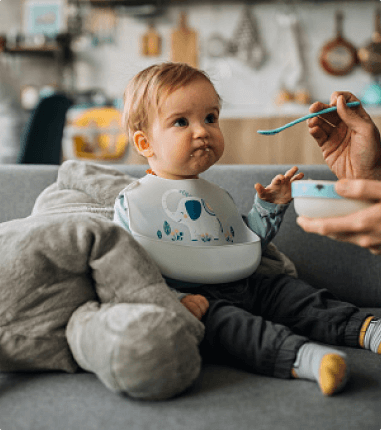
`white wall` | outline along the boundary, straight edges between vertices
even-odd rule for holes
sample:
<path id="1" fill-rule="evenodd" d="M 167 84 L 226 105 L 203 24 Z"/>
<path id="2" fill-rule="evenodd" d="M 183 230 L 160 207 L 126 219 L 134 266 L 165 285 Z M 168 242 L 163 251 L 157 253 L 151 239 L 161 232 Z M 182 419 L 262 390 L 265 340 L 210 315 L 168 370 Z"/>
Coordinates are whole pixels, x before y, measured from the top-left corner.
<path id="1" fill-rule="evenodd" d="M 83 89 L 95 87 L 103 88 L 111 97 L 120 97 L 127 82 L 136 72 L 154 62 L 168 60 L 170 56 L 170 33 L 177 25 L 179 11 L 184 8 L 188 13 L 190 26 L 198 32 L 200 43 L 200 66 L 208 71 L 227 104 L 250 106 L 256 111 L 272 107 L 274 99 L 278 92 L 285 59 L 288 55 L 284 47 L 286 35 L 280 33 L 276 17 L 278 13 L 287 11 L 275 3 L 253 5 L 252 10 L 259 26 L 261 36 L 269 56 L 264 66 L 259 70 L 252 70 L 236 59 L 222 60 L 212 60 L 206 54 L 206 47 L 209 36 L 213 33 L 218 32 L 227 38 L 231 38 L 240 20 L 243 6 L 239 2 L 235 4 L 211 5 L 196 5 L 179 8 L 171 7 L 167 13 L 156 20 L 156 27 L 163 39 L 163 54 L 157 58 L 145 58 L 140 55 L 140 40 L 147 27 L 147 22 L 124 15 L 119 17 L 119 23 L 116 34 L 115 44 L 108 44 L 94 48 L 84 53 L 78 53 L 76 67 L 78 88 Z M 319 51 L 325 42 L 334 37 L 334 14 L 337 9 L 344 11 L 344 36 L 359 48 L 370 40 L 374 27 L 374 12 L 380 1 L 359 0 L 347 2 L 305 2 L 297 6 L 297 13 L 304 37 L 303 41 L 308 67 L 308 83 L 313 99 L 326 101 L 334 90 L 347 89 L 360 96 L 364 89 L 371 81 L 371 77 L 358 66 L 351 74 L 344 77 L 334 77 L 325 73 L 318 64 Z M 33 79 L 49 81 L 52 77 L 52 71 L 29 74 L 27 68 L 19 75 L 24 83 L 33 83 Z M 13 21 L 20 18 L 19 9 L 22 0 L 13 0 L 13 5 L 9 9 Z M 4 26 L 6 20 L 2 11 L 0 15 L 0 26 Z M 0 8 L 4 8 L 5 1 L 1 1 Z"/>
<path id="2" fill-rule="evenodd" d="M 259 4 L 252 7 L 253 14 L 256 18 L 262 39 L 268 54 L 268 60 L 260 70 L 251 69 L 236 59 L 215 60 L 208 57 L 206 53 L 206 46 L 210 35 L 217 32 L 228 38 L 232 38 L 241 17 L 243 5 L 198 5 L 185 8 L 188 13 L 190 26 L 198 32 L 200 41 L 200 66 L 209 72 L 226 102 L 238 105 L 272 106 L 279 89 L 286 52 L 284 46 L 287 42 L 287 34 L 281 34 L 276 18 L 277 14 L 288 11 L 273 4 Z M 344 12 L 344 36 L 359 48 L 370 40 L 374 26 L 374 12 L 380 1 L 340 2 L 329 3 L 323 2 L 311 2 L 298 5 L 296 10 L 303 34 L 304 50 L 308 66 L 308 83 L 313 99 L 328 100 L 330 95 L 334 90 L 345 89 L 361 95 L 364 89 L 371 81 L 371 77 L 358 66 L 351 74 L 343 77 L 334 77 L 323 71 L 318 63 L 319 52 L 324 43 L 335 36 L 334 17 L 335 11 L 339 9 Z M 164 61 L 170 59 L 170 33 L 177 24 L 179 9 L 173 6 L 165 16 L 157 20 L 156 26 L 163 39 L 163 52 L 161 57 L 152 59 L 143 58 L 140 54 L 140 40 L 147 27 L 146 22 L 126 16 L 120 17 L 115 45 L 104 45 L 85 55 L 79 55 L 79 58 L 90 60 L 93 66 L 79 63 L 78 85 L 83 88 L 93 85 L 102 87 L 110 94 L 116 97 L 120 96 L 128 79 L 141 69 L 156 61 Z"/>

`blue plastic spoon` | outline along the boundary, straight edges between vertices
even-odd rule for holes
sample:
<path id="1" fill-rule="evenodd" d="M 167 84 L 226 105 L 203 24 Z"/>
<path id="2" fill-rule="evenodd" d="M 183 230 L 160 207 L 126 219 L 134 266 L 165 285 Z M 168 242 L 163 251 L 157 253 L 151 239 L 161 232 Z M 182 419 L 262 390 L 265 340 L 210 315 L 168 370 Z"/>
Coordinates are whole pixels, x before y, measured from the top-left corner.
<path id="1" fill-rule="evenodd" d="M 257 133 L 265 135 L 273 135 L 278 133 L 294 125 L 304 121 L 310 118 L 311 118 L 324 114 L 336 111 L 338 107 L 334 106 L 314 113 L 312 113 L 295 120 L 280 127 L 275 129 L 269 130 L 257 130 Z M 357 102 L 351 102 L 347 103 L 348 108 L 349 107 L 356 107 L 360 105 L 360 102 L 356 101 Z"/>

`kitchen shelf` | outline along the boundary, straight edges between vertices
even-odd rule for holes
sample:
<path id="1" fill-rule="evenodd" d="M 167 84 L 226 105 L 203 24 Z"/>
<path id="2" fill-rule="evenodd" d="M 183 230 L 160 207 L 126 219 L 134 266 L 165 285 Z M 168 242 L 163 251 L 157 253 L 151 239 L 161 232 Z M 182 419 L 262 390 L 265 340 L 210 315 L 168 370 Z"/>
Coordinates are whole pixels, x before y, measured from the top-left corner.
<path id="1" fill-rule="evenodd" d="M 166 0 L 68 0 L 72 3 L 82 4 L 86 3 L 95 6 L 128 6 L 132 7 L 145 6 L 152 6 L 161 7 Z"/>
<path id="2" fill-rule="evenodd" d="M 11 54 L 30 55 L 48 55 L 50 56 L 59 54 L 61 52 L 61 48 L 56 46 L 31 47 L 27 46 L 17 46 L 19 47 L 10 48 L 6 48 L 3 52 Z"/>
<path id="3" fill-rule="evenodd" d="M 32 46 L 30 45 L 19 45 L 10 47 L 6 46 L 4 50 L 0 52 L 10 57 L 17 58 L 22 57 L 38 61 L 38 58 L 45 57 L 50 62 L 56 65 L 57 70 L 60 82 L 64 80 L 64 75 L 68 69 L 73 75 L 73 55 L 70 46 L 70 35 L 63 33 L 56 36 L 56 40 L 54 41 L 48 40 L 45 45 Z"/>

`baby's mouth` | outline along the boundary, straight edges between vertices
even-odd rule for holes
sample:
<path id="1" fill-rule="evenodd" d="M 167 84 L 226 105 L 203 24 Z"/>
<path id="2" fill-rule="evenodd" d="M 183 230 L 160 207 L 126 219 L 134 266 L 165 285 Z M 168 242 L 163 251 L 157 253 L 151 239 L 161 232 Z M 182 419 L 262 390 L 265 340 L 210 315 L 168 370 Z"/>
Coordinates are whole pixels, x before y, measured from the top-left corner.
<path id="1" fill-rule="evenodd" d="M 196 154 L 201 156 L 204 155 L 209 155 L 210 151 L 211 153 L 211 148 L 210 150 L 209 146 L 205 146 L 207 147 L 201 147 L 196 149 L 190 156 L 191 157 L 195 156 L 193 155 Z"/>

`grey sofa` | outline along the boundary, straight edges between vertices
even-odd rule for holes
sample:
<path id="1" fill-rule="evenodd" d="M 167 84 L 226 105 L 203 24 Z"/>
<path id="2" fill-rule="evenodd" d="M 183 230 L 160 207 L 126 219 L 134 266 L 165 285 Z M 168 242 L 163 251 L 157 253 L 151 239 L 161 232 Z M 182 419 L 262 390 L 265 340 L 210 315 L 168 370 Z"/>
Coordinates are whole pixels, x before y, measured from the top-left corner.
<path id="1" fill-rule="evenodd" d="M 314 382 L 273 379 L 214 364 L 205 364 L 195 384 L 181 395 L 166 401 L 154 402 L 140 401 L 112 393 L 92 374 L 81 372 L 70 374 L 57 372 L 41 373 L 0 373 L 0 430 L 19 430 L 23 429 L 44 430 L 78 429 L 137 430 L 196 430 L 308 429 L 381 429 L 381 357 L 364 350 L 344 348 L 349 357 L 351 368 L 351 378 L 343 392 L 333 397 L 324 397 Z M 296 216 L 292 204 L 274 243 L 294 261 L 300 276 L 316 287 L 329 288 L 341 299 L 350 301 L 364 308 L 372 308 L 375 315 L 381 316 L 381 259 L 360 248 L 303 232 L 295 223 Z M 58 166 L 4 165 L 0 167 L 0 222 L 30 215 L 35 200 L 41 191 L 56 180 Z M 243 213 L 248 213 L 253 198 L 255 181 L 266 184 L 278 173 L 286 170 L 290 166 L 215 166 L 202 176 L 219 184 L 230 192 Z M 333 174 L 324 166 L 299 166 L 309 179 L 334 179 Z M 120 170 L 133 176 L 142 176 L 145 170 L 145 166 L 117 166 Z"/>

